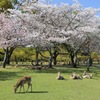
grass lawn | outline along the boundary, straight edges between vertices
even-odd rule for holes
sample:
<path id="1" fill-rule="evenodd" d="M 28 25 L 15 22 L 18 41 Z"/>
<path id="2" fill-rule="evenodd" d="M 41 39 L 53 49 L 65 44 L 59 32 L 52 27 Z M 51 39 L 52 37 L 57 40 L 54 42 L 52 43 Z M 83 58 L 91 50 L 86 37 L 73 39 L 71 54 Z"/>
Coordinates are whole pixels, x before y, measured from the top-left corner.
<path id="1" fill-rule="evenodd" d="M 0 68 L 0 100 L 100 100 L 100 68 L 92 67 L 91 69 L 91 73 L 93 73 L 93 79 L 87 79 L 77 80 L 73 80 L 69 78 L 70 74 L 74 71 L 78 73 L 82 74 L 85 69 L 83 68 L 76 68 L 78 69 L 70 68 L 62 68 L 58 67 L 57 70 L 53 69 L 54 70 L 40 71 L 34 71 L 26 69 L 17 68 L 5 69 Z M 13 90 L 13 86 L 14 86 L 19 77 L 27 75 L 32 76 L 32 79 L 33 91 L 31 94 L 30 92 L 24 93 L 22 88 L 22 92 L 19 92 L 15 94 Z M 61 71 L 63 76 L 67 79 L 65 80 L 56 80 L 57 72 L 57 71 Z M 25 85 L 25 90 L 27 87 L 27 85 Z"/>

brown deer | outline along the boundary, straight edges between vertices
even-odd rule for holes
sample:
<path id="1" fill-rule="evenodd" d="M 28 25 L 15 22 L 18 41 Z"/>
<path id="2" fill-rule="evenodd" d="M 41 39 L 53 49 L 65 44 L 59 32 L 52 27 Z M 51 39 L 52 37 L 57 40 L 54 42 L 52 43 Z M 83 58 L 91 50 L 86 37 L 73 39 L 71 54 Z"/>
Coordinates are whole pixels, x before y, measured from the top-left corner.
<path id="1" fill-rule="evenodd" d="M 22 77 L 19 79 L 14 87 L 14 92 L 15 94 L 17 90 L 20 86 L 20 92 L 22 87 L 23 87 L 23 91 L 25 91 L 24 86 L 25 82 L 26 84 L 27 82 L 28 86 L 26 93 L 31 85 L 31 91 L 32 93 L 32 89 L 31 78 L 30 76 L 26 76 Z"/>

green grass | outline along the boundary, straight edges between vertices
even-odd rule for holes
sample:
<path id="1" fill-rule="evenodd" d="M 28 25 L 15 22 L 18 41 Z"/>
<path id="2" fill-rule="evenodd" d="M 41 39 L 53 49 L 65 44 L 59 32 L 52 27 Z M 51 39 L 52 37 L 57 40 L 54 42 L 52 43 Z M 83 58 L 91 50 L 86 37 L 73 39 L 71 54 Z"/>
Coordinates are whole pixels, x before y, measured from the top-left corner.
<path id="1" fill-rule="evenodd" d="M 41 71 L 33 71 L 26 69 L 10 68 L 12 69 L 4 69 L 0 68 L 0 100 L 100 100 L 100 68 L 94 68 L 96 67 L 91 68 L 91 73 L 93 73 L 93 79 L 74 80 L 71 80 L 69 77 L 70 74 L 74 71 L 81 74 L 85 69 L 86 68 L 76 68 L 78 69 L 70 68 L 65 68 L 58 67 L 57 69 L 53 69 Z M 19 92 L 15 94 L 13 91 L 13 87 L 18 79 L 19 77 L 27 75 L 32 76 L 33 91 L 31 94 L 30 92 L 24 93 Z M 60 71 L 61 71 L 63 76 L 67 79 L 65 80 L 56 80 L 57 73 L 55 72 Z M 27 88 L 27 85 L 25 85 L 25 88 Z"/>

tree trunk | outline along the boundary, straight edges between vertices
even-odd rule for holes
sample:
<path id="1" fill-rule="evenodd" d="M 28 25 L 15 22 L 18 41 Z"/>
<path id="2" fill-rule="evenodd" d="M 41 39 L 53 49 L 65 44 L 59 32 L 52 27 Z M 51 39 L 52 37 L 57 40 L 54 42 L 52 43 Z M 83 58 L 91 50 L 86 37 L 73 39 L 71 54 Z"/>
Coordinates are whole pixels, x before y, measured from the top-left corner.
<path id="1" fill-rule="evenodd" d="M 38 66 L 39 64 L 39 58 L 38 60 L 39 50 L 37 46 L 36 51 L 36 56 L 35 65 Z"/>
<path id="2" fill-rule="evenodd" d="M 72 53 L 70 54 L 72 67 L 75 68 L 77 67 L 77 54 L 76 53 Z"/>
<path id="3" fill-rule="evenodd" d="M 60 54 L 56 51 L 58 50 L 54 50 L 53 56 L 54 62 L 53 62 L 55 66 L 57 63 L 57 56 Z"/>
<path id="4" fill-rule="evenodd" d="M 6 63 L 9 65 L 10 65 L 10 60 L 11 56 L 8 54 Z"/>
<path id="5" fill-rule="evenodd" d="M 10 64 L 10 59 L 13 52 L 15 48 L 14 47 L 10 47 L 9 49 L 8 47 L 8 51 L 7 60 L 6 62 L 9 66 Z"/>
<path id="6" fill-rule="evenodd" d="M 48 68 L 52 68 L 52 55 L 50 55 L 49 61 Z"/>
<path id="7" fill-rule="evenodd" d="M 87 66 L 87 72 L 91 71 L 90 70 L 90 66 Z"/>
<path id="8" fill-rule="evenodd" d="M 57 65 L 57 62 L 56 57 L 52 57 L 54 58 L 54 65 Z"/>
<path id="9" fill-rule="evenodd" d="M 50 55 L 48 63 L 48 68 L 52 68 L 52 63 L 53 55 L 52 57 L 51 47 L 49 51 Z"/>
<path id="10" fill-rule="evenodd" d="M 71 56 L 71 63 L 73 68 L 76 68 L 77 66 L 76 62 L 74 62 L 74 58 L 75 57 Z"/>
<path id="11" fill-rule="evenodd" d="M 5 51 L 3 63 L 2 67 L 3 66 L 4 69 L 6 67 L 7 61 L 8 52 L 8 48 L 7 48 L 3 51 Z"/>
<path id="12" fill-rule="evenodd" d="M 14 57 L 16 65 L 18 64 L 18 61 L 16 56 Z"/>
<path id="13" fill-rule="evenodd" d="M 92 66 L 92 59 L 90 55 L 88 59 L 87 71 L 90 71 L 90 66 Z"/>
<path id="14" fill-rule="evenodd" d="M 7 67 L 6 66 L 6 64 L 10 64 L 10 59 L 13 52 L 15 48 L 13 47 L 8 47 L 10 48 L 6 47 L 8 48 L 4 49 L 5 54 L 4 55 L 3 64 L 3 68 Z"/>

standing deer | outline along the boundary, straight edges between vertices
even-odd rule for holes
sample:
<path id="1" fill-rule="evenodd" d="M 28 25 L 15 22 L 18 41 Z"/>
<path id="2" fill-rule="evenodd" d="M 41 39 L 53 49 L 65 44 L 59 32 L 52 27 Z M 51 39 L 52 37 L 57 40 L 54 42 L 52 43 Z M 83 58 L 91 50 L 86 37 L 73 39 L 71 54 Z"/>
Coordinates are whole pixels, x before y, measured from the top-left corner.
<path id="1" fill-rule="evenodd" d="M 20 92 L 22 87 L 23 87 L 23 91 L 25 91 L 24 86 L 25 82 L 26 84 L 27 82 L 28 86 L 26 93 L 31 85 L 31 91 L 32 93 L 32 89 L 31 78 L 30 76 L 26 76 L 22 77 L 19 79 L 14 87 L 14 92 L 15 94 L 17 90 L 20 86 Z"/>

